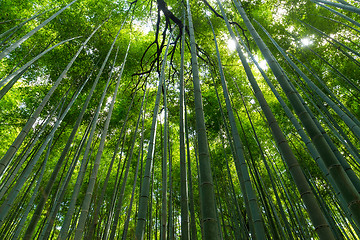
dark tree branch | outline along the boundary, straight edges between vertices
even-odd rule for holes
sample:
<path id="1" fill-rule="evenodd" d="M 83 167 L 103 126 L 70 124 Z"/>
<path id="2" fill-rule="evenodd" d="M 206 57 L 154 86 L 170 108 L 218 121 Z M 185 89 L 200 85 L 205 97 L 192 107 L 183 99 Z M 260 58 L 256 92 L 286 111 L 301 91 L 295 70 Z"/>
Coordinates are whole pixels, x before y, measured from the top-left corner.
<path id="1" fill-rule="evenodd" d="M 246 29 L 245 31 L 239 24 L 239 23 L 231 21 L 228 22 L 232 25 L 236 25 L 239 29 L 240 28 L 242 32 L 242 34 L 244 37 L 247 43 L 249 50 L 250 48 L 250 47 L 248 39 L 245 34 Z M 217 12 L 216 11 L 206 0 L 202 0 L 207 7 L 218 17 L 224 20 L 224 17 Z"/>

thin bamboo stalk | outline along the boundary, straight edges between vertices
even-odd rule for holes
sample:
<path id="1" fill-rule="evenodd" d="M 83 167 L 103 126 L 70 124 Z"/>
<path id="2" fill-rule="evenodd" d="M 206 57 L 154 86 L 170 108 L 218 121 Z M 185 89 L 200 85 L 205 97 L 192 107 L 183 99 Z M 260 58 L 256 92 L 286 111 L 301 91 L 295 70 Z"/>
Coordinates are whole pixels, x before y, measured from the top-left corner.
<path id="1" fill-rule="evenodd" d="M 236 156 L 237 157 L 234 161 L 238 172 L 238 175 L 245 185 L 245 190 L 244 194 L 247 194 L 248 199 L 250 208 L 248 212 L 251 212 L 252 219 L 255 229 L 255 233 L 256 239 L 266 239 L 265 235 L 265 227 L 260 211 L 255 192 L 251 184 L 251 181 L 244 155 L 243 149 L 243 145 L 240 138 L 236 124 L 234 114 L 232 109 L 223 71 L 218 47 L 215 34 L 213 27 L 212 28 L 217 56 L 219 71 L 222 85 L 223 93 L 225 98 L 226 108 L 228 113 L 228 117 L 230 122 L 231 132 L 234 141 Z M 223 8 L 220 1 L 216 0 L 220 8 L 226 24 L 228 27 L 229 23 L 228 22 Z"/>
<path id="2" fill-rule="evenodd" d="M 145 231 L 146 216 L 147 214 L 150 183 L 150 176 L 152 172 L 153 163 L 153 159 L 155 140 L 157 120 L 157 116 L 159 109 L 160 100 L 164 78 L 162 74 L 159 78 L 158 87 L 154 109 L 149 143 L 148 148 L 146 163 L 145 170 L 142 183 L 140 197 L 139 201 L 138 218 L 135 235 L 135 239 L 139 240 L 143 240 Z M 166 60 L 170 41 L 172 33 L 169 38 L 169 39 L 164 55 L 163 60 L 162 69 L 165 69 Z"/>
<path id="3" fill-rule="evenodd" d="M 30 37 L 52 20 L 55 18 L 65 10 L 71 6 L 71 5 L 77 1 L 78 0 L 74 0 L 71 2 L 47 19 L 42 23 L 25 35 L 20 39 L 16 42 L 0 53 L 0 60 L 6 56 L 12 51 L 18 47 Z"/>
<path id="4" fill-rule="evenodd" d="M 201 215 L 202 213 L 202 224 L 204 227 L 203 238 L 210 240 L 214 239 L 218 239 L 219 231 L 216 216 L 215 197 L 211 169 L 209 152 L 205 124 L 200 83 L 196 49 L 195 37 L 189 0 L 187 0 L 187 9 L 189 26 L 190 40 L 191 57 L 193 80 L 195 104 L 196 126 L 198 142 L 199 154 L 200 183 Z"/>
<path id="5" fill-rule="evenodd" d="M 346 10 L 352 12 L 359 14 L 360 14 L 360 9 L 350 5 L 346 4 L 337 3 L 323 0 L 310 0 L 313 2 L 318 3 L 322 3 L 327 5 L 332 6 Z"/>

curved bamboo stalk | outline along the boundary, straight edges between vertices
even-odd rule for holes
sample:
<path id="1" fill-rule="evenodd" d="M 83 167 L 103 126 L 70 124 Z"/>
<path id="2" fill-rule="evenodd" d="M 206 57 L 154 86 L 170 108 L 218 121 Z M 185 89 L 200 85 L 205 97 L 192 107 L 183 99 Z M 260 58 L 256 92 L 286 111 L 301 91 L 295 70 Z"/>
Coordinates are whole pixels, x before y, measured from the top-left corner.
<path id="1" fill-rule="evenodd" d="M 73 215 L 76 201 L 80 190 L 80 186 L 82 182 L 85 171 L 86 166 L 85 161 L 88 157 L 97 121 L 98 116 L 101 108 L 102 103 L 101 101 L 93 118 L 92 127 L 84 154 L 83 159 L 81 165 L 72 196 L 71 201 L 69 205 L 69 209 L 65 216 L 63 224 L 58 237 L 61 240 L 65 239 L 67 234 L 68 229 L 70 225 L 71 216 Z M 125 18 L 111 46 L 95 80 L 93 86 L 91 93 L 93 93 L 108 60 L 114 46 L 116 40 L 127 18 Z M 110 75 L 107 82 L 104 91 L 105 93 L 110 81 Z"/>
<path id="2" fill-rule="evenodd" d="M 314 84 L 296 65 L 287 55 L 285 52 L 270 35 L 262 25 L 255 20 L 254 20 L 261 28 L 269 38 L 283 56 L 287 61 L 295 70 L 318 95 L 319 96 L 325 101 L 329 104 L 329 106 L 333 109 L 349 128 L 360 141 L 360 127 L 339 107 Z"/>
<path id="3" fill-rule="evenodd" d="M 248 29 L 265 58 L 293 107 L 311 138 L 320 155 L 324 161 L 330 173 L 334 179 L 346 201 L 355 221 L 360 224 L 360 196 L 359 194 L 347 176 L 344 170 L 333 153 L 320 131 L 309 114 L 309 113 L 301 101 L 294 88 L 290 85 L 289 80 L 278 63 L 269 50 L 252 25 L 241 5 L 241 4 L 234 0 L 234 2 Z"/>
<path id="4" fill-rule="evenodd" d="M 344 19 L 350 22 L 355 25 L 355 26 L 360 27 L 360 23 L 359 23 L 356 21 L 337 11 L 331 8 L 330 8 L 323 4 L 321 4 L 317 2 L 315 2 L 315 3 L 324 8 L 332 12 L 337 15 L 342 17 Z"/>
<path id="5" fill-rule="evenodd" d="M 66 75 L 68 71 L 71 67 L 87 43 L 95 33 L 100 27 L 96 28 L 84 42 L 66 67 L 55 82 L 47 94 L 28 120 L 25 125 L 12 144 L 0 161 L 0 176 L 6 167 L 11 161 L 13 157 L 16 153 L 33 125 L 52 95 L 60 84 L 62 80 Z M 99 71 L 102 72 L 102 70 Z M 104 65 L 102 68 L 103 69 Z"/>
<path id="6" fill-rule="evenodd" d="M 46 20 L 28 33 L 16 42 L 0 53 L 0 60 L 6 56 L 12 51 L 18 47 L 30 37 L 43 27 L 48 23 L 55 18 L 66 9 L 78 0 L 74 0 L 71 2 L 63 8 L 61 9 Z"/>
<path id="7" fill-rule="evenodd" d="M 3 203 L 0 208 L 0 225 L 2 224 L 12 205 L 14 200 L 20 191 L 25 182 L 32 170 L 36 163 L 40 157 L 43 151 L 46 147 L 60 125 L 62 121 L 77 98 L 81 92 L 86 83 L 87 82 L 85 82 L 73 97 L 62 114 L 60 118 L 58 118 L 51 131 L 42 144 L 39 150 L 35 156 L 28 165 L 22 173 L 11 192 L 9 194 L 7 198 Z"/>
<path id="8" fill-rule="evenodd" d="M 360 9 L 355 7 L 351 5 L 344 4 L 338 3 L 322 0 L 311 0 L 312 2 L 317 3 L 322 3 L 327 5 L 332 6 L 346 10 L 352 12 L 359 14 L 360 14 Z"/>

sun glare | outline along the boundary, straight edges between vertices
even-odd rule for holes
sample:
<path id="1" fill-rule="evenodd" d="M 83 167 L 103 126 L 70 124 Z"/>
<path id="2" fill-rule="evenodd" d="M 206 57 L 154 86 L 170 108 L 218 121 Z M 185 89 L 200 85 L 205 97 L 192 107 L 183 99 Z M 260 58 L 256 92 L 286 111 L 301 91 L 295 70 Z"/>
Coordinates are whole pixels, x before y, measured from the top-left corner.
<path id="1" fill-rule="evenodd" d="M 151 31 L 153 30 L 152 22 L 150 21 L 149 21 L 144 24 L 144 22 L 136 20 L 132 21 L 134 22 L 135 28 L 145 34 L 147 34 Z"/>
<path id="2" fill-rule="evenodd" d="M 234 52 L 236 49 L 236 44 L 235 40 L 231 39 L 228 39 L 227 43 L 228 49 L 232 52 Z"/>
<path id="3" fill-rule="evenodd" d="M 304 38 L 300 40 L 302 44 L 302 46 L 307 46 L 312 44 L 313 42 L 310 38 L 306 37 L 307 38 Z"/>
<path id="4" fill-rule="evenodd" d="M 268 68 L 266 60 L 262 60 L 259 62 L 259 66 L 264 70 L 267 70 Z"/>
<path id="5" fill-rule="evenodd" d="M 260 60 L 258 56 L 256 54 L 254 57 L 257 62 L 262 70 L 266 71 L 268 69 L 267 62 L 267 61 L 263 59 L 264 60 Z"/>

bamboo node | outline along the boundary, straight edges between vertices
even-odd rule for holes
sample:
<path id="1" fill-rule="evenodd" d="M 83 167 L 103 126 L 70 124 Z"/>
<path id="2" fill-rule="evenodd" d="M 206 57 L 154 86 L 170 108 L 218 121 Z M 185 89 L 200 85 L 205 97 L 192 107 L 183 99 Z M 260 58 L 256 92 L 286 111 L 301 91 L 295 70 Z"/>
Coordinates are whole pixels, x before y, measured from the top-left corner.
<path id="1" fill-rule="evenodd" d="M 350 209 L 352 205 L 359 204 L 360 202 L 360 201 L 358 198 L 357 200 L 351 201 L 348 205 L 348 206 Z"/>
<path id="2" fill-rule="evenodd" d="M 311 194 L 313 192 L 309 191 L 304 191 L 306 192 L 301 193 L 300 197 L 301 195 L 301 199 L 304 195 L 308 194 Z"/>
<path id="3" fill-rule="evenodd" d="M 322 228 L 329 228 L 329 225 L 327 224 L 321 224 L 323 225 L 319 225 L 315 228 L 315 232 L 316 231 Z"/>
<path id="4" fill-rule="evenodd" d="M 205 218 L 204 217 L 203 222 L 210 221 L 215 221 L 215 219 L 213 218 Z"/>
<path id="5" fill-rule="evenodd" d="M 203 185 L 210 184 L 208 185 L 213 185 L 213 183 L 211 182 L 203 182 L 202 181 L 201 186 Z"/>
<path id="6" fill-rule="evenodd" d="M 334 165 L 330 165 L 328 168 L 328 172 L 330 172 L 331 169 L 336 167 L 340 167 L 342 165 L 338 164 L 332 164 Z"/>
<path id="7" fill-rule="evenodd" d="M 316 134 L 316 135 L 312 137 L 313 142 L 314 141 L 318 138 L 322 137 L 323 136 L 320 132 L 320 134 Z"/>

